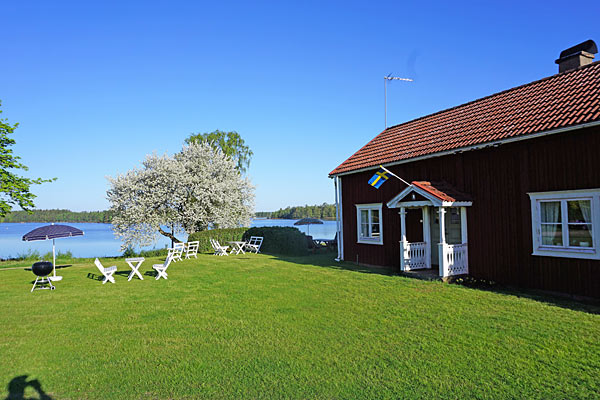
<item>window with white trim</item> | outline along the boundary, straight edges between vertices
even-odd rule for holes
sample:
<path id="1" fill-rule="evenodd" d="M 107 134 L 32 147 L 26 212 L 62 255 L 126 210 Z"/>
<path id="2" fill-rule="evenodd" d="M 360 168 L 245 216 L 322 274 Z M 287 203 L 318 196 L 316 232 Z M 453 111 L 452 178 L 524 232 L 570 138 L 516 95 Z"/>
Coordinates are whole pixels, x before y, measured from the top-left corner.
<path id="1" fill-rule="evenodd" d="M 382 206 L 381 202 L 376 204 L 368 204 L 356 205 L 357 209 L 357 221 L 358 243 L 383 244 L 382 223 Z"/>
<path id="2" fill-rule="evenodd" d="M 600 259 L 600 189 L 553 192 L 530 193 L 532 216 L 533 255 L 579 258 Z"/>

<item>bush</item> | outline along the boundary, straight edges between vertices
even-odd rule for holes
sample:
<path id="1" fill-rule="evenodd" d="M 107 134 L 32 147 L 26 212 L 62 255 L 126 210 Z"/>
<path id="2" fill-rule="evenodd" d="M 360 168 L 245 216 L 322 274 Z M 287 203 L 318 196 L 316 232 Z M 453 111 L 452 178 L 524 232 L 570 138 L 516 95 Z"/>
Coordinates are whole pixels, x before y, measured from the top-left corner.
<path id="1" fill-rule="evenodd" d="M 308 254 L 308 244 L 307 237 L 295 227 L 255 227 L 247 230 L 243 236 L 243 240 L 249 240 L 251 236 L 260 236 L 264 238 L 260 251 L 266 253 L 278 254 L 285 255 L 300 256 Z"/>
<path id="2" fill-rule="evenodd" d="M 144 258 L 166 256 L 168 253 L 168 248 L 160 249 L 142 250 L 137 252 L 131 247 L 127 247 L 121 256 L 125 258 L 140 257 L 146 257 Z"/>
<path id="3" fill-rule="evenodd" d="M 199 252 L 208 252 L 213 253 L 214 251 L 210 243 L 211 238 L 216 240 L 223 246 L 230 245 L 226 242 L 233 241 L 241 241 L 244 234 L 249 228 L 231 228 L 229 229 L 216 229 L 197 232 L 190 234 L 188 238 L 188 242 L 195 241 L 199 241 Z"/>
<path id="4" fill-rule="evenodd" d="M 65 252 L 58 250 L 55 255 L 57 260 L 72 260 L 73 258 L 72 252 L 70 250 L 64 251 Z M 44 260 L 52 260 L 53 257 L 52 252 L 48 252 L 41 258 Z"/>
<path id="5" fill-rule="evenodd" d="M 138 257 L 160 257 L 167 256 L 168 252 L 168 248 L 164 248 L 160 249 L 143 250 L 138 253 Z"/>
<path id="6" fill-rule="evenodd" d="M 41 260 L 42 258 L 41 254 L 38 252 L 40 251 L 28 249 L 26 252 L 22 253 L 18 253 L 16 257 L 12 258 L 15 260 L 25 261 L 28 260 Z"/>

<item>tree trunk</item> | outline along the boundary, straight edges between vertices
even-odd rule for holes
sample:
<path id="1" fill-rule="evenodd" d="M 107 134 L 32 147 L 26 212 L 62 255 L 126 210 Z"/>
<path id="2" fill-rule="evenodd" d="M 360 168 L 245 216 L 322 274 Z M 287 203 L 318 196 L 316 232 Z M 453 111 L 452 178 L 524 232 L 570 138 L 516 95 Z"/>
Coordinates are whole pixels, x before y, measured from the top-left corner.
<path id="1" fill-rule="evenodd" d="M 180 240 L 175 237 L 172 233 L 161 230 L 163 229 L 159 227 L 159 233 L 160 233 L 165 236 L 171 239 L 172 241 L 172 243 L 177 243 L 181 242 Z"/>

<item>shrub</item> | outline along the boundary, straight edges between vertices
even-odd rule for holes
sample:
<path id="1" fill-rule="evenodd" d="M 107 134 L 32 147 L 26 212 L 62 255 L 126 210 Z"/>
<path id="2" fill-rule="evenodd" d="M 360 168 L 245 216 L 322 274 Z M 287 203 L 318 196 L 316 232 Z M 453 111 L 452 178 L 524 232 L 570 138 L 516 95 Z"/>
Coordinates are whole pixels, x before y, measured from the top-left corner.
<path id="1" fill-rule="evenodd" d="M 123 253 L 122 257 L 128 258 L 137 257 L 159 257 L 168 255 L 168 248 L 160 249 L 142 250 L 137 252 L 131 247 L 127 247 Z"/>
<path id="2" fill-rule="evenodd" d="M 13 258 L 16 260 L 24 261 L 27 260 L 41 260 L 42 258 L 41 254 L 38 252 L 40 251 L 28 249 L 26 252 L 22 253 L 18 253 L 16 257 Z"/>
<path id="3" fill-rule="evenodd" d="M 210 238 L 217 240 L 222 245 L 228 245 L 227 241 L 241 241 L 244 234 L 249 228 L 230 228 L 228 229 L 216 229 L 197 232 L 190 234 L 188 238 L 188 242 L 195 241 L 199 241 L 199 252 L 214 252 L 214 251 L 210 243 Z"/>
<path id="4" fill-rule="evenodd" d="M 141 250 L 138 254 L 139 257 L 158 257 L 167 256 L 168 252 L 168 248 L 163 248 L 161 249 Z"/>
<path id="5" fill-rule="evenodd" d="M 251 236 L 261 236 L 264 238 L 260 252 L 285 255 L 301 256 L 308 254 L 308 246 L 307 237 L 295 227 L 255 227 L 247 230 L 243 236 L 243 240 L 249 240 Z"/>
<path id="6" fill-rule="evenodd" d="M 138 256 L 137 255 L 133 247 L 129 246 L 128 246 L 125 250 L 122 255 L 122 257 L 126 258 L 130 258 Z"/>

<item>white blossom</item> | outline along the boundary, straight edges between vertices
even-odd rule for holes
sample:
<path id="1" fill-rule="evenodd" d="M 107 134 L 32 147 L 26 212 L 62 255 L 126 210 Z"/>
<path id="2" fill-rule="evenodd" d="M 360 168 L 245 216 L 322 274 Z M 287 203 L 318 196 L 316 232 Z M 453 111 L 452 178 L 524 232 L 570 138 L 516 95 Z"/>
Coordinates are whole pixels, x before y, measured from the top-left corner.
<path id="1" fill-rule="evenodd" d="M 133 169 L 125 174 L 107 178 L 110 184 L 107 196 L 114 214 L 112 222 L 115 235 L 121 239 L 123 249 L 129 246 L 146 246 L 156 241 L 159 233 L 165 234 L 165 227 L 174 235 L 212 228 L 229 228 L 249 225 L 254 207 L 254 188 L 247 178 L 242 177 L 235 167 L 235 162 L 220 151 L 205 143 L 193 143 L 183 147 L 182 151 L 172 157 L 166 156 L 148 155 L 144 161 L 141 169 Z"/>

